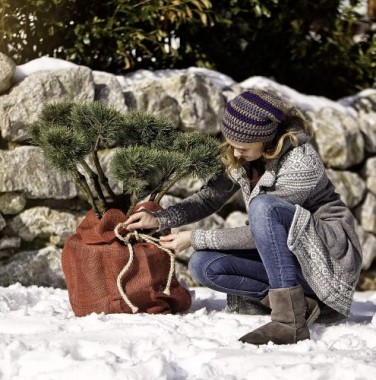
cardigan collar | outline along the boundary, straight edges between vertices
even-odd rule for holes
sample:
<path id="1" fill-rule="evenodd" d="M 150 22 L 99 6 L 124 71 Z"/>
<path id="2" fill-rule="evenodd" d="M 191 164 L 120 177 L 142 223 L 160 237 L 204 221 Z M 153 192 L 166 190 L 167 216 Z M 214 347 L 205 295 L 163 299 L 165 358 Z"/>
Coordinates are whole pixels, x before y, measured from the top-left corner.
<path id="1" fill-rule="evenodd" d="M 241 187 L 246 204 L 247 209 L 250 201 L 261 192 L 263 187 L 271 187 L 275 184 L 277 172 L 278 164 L 284 155 L 294 147 L 290 140 L 286 140 L 280 154 L 275 159 L 267 161 L 265 165 L 265 170 L 256 185 L 252 188 L 251 184 L 246 172 L 246 170 L 243 165 L 238 169 L 233 170 L 231 175 L 237 183 L 238 182 Z M 310 141 L 310 137 L 306 133 L 306 132 L 300 129 L 297 134 L 298 142 L 298 146 Z"/>

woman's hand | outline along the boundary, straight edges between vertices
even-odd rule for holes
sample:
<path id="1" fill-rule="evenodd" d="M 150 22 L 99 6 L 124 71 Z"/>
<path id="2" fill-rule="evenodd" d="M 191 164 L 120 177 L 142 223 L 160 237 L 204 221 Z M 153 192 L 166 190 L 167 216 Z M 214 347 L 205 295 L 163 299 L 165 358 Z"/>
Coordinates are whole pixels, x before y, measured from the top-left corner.
<path id="1" fill-rule="evenodd" d="M 141 210 L 131 215 L 124 224 L 125 224 L 126 230 L 131 231 L 137 230 L 140 229 L 150 229 L 158 227 L 159 225 L 157 218 L 152 214 L 148 212 Z"/>
<path id="2" fill-rule="evenodd" d="M 176 253 L 178 253 L 190 247 L 191 245 L 191 231 L 180 231 L 182 232 L 173 233 L 169 235 L 160 237 L 160 245 L 164 247 L 174 251 Z"/>

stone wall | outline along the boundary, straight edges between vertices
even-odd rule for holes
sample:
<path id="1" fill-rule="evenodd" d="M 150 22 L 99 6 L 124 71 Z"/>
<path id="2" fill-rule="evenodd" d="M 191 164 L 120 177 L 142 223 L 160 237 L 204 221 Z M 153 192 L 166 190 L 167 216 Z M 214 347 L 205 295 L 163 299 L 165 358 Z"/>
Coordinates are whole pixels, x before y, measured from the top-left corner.
<path id="1" fill-rule="evenodd" d="M 364 253 L 363 270 L 369 269 L 376 258 L 376 90 L 365 90 L 354 96 L 334 102 L 328 99 L 300 94 L 267 78 L 253 77 L 241 83 L 235 83 L 231 78 L 209 70 L 194 68 L 153 72 L 141 71 L 121 78 L 107 73 L 93 71 L 88 68 L 52 59 L 38 59 L 19 68 L 7 57 L 0 53 L 0 285 L 5 286 L 18 281 L 25 285 L 33 284 L 46 286 L 65 287 L 60 264 L 60 255 L 65 239 L 72 234 L 88 208 L 71 178 L 59 174 L 48 167 L 39 148 L 29 145 L 24 126 L 35 119 L 44 104 L 53 101 L 67 100 L 100 101 L 111 104 L 124 112 L 133 107 L 167 117 L 183 131 L 197 130 L 215 136 L 220 134 L 219 121 L 226 102 L 248 87 L 270 89 L 283 96 L 311 116 L 315 134 L 314 142 L 325 163 L 328 173 L 344 201 L 354 213 Z M 245 209 L 241 198 L 237 195 L 218 213 L 198 223 L 183 228 L 216 228 L 243 225 L 246 219 Z M 197 191 L 202 185 L 198 180 L 190 179 L 175 185 L 162 201 L 162 206 L 166 207 Z M 101 158 L 105 169 L 113 151 L 102 151 Z M 179 255 L 180 262 L 187 262 L 192 250 L 188 250 Z M 190 282 L 185 266 L 180 264 L 179 273 Z"/>

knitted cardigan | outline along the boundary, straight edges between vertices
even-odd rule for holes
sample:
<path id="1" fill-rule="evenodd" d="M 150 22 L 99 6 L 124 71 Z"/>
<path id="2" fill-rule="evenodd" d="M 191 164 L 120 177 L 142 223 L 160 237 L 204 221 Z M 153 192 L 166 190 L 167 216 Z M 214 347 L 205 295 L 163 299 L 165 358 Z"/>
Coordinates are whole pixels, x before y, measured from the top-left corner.
<path id="1" fill-rule="evenodd" d="M 264 173 L 253 189 L 244 167 L 231 172 L 234 182 L 224 173 L 211 181 L 198 192 L 175 205 L 156 213 L 161 229 L 176 227 L 198 221 L 219 210 L 231 196 L 241 189 L 247 209 L 252 199 L 261 193 L 275 196 L 297 206 L 288 235 L 287 245 L 296 256 L 301 266 L 304 277 L 322 302 L 348 317 L 353 296 L 359 277 L 362 260 L 360 243 L 354 227 L 354 218 L 350 211 L 340 199 L 327 175 L 321 159 L 307 138 L 303 138 L 300 145 L 293 147 L 287 144 L 278 158 L 267 162 Z M 195 250 L 256 249 L 248 226 L 238 228 L 210 230 L 196 230 L 192 232 L 192 245 Z"/>

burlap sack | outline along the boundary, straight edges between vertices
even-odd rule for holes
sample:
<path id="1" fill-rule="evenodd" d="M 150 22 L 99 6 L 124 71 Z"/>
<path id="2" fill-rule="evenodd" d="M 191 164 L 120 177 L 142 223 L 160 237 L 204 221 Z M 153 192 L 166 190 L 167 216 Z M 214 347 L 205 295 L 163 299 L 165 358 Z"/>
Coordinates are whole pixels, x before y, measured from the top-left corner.
<path id="1" fill-rule="evenodd" d="M 170 272 L 171 264 L 171 257 L 161 249 L 149 242 L 136 241 L 134 237 L 130 241 L 133 258 L 130 263 L 130 247 L 115 236 L 114 230 L 118 225 L 126 220 L 125 214 L 118 209 L 110 209 L 99 220 L 91 209 L 77 228 L 76 233 L 66 240 L 62 254 L 62 265 L 65 276 L 71 306 L 76 316 L 84 316 L 92 312 L 101 313 L 132 313 L 136 312 L 157 313 L 175 313 L 187 310 L 191 304 L 191 298 L 188 290 L 182 287 L 177 280 L 174 272 Z M 160 209 L 159 205 L 151 202 L 146 202 L 137 208 L 143 207 L 153 211 Z M 126 230 L 120 231 L 126 236 Z M 170 274 L 170 284 L 167 283 Z"/>

